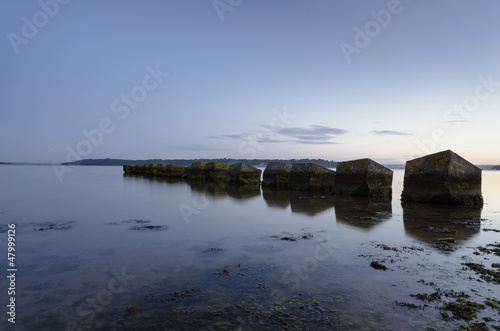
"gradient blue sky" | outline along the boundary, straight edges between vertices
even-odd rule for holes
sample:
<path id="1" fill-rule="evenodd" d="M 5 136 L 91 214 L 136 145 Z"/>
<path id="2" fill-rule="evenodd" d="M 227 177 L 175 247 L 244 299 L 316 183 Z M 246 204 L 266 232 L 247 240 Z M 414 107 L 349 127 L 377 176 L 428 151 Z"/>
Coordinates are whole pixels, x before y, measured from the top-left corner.
<path id="1" fill-rule="evenodd" d="M 201 0 L 137 1 L 57 0 L 28 1 L 5 0 L 0 3 L 1 64 L 0 87 L 0 161 L 23 162 L 62 162 L 76 158 L 117 158 L 136 159 L 159 158 L 321 158 L 338 161 L 367 157 L 386 163 L 398 162 L 439 150 L 451 149 L 476 164 L 500 164 L 500 41 L 500 2 L 496 0 L 471 1 L 457 0 L 345 1 Z M 137 101 L 123 102 L 132 91 L 136 93 Z M 357 50 L 346 57 L 343 49 L 357 46 Z M 148 72 L 161 71 L 157 81 Z M 358 33 L 368 29 L 369 41 Z"/>

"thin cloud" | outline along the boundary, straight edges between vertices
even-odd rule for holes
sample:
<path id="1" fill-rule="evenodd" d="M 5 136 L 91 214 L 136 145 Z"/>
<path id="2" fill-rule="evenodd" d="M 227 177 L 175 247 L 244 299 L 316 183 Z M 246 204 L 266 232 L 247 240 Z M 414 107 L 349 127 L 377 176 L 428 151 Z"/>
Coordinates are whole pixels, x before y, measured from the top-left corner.
<path id="1" fill-rule="evenodd" d="M 377 135 L 393 135 L 406 136 L 413 135 L 412 133 L 400 131 L 384 130 L 380 131 L 376 130 L 374 130 L 371 132 Z"/>
<path id="2" fill-rule="evenodd" d="M 314 125 L 307 127 L 288 127 L 272 130 L 268 127 L 262 126 L 263 130 L 253 132 L 246 134 L 227 134 L 216 136 L 211 136 L 208 138 L 215 139 L 240 140 L 254 140 L 260 143 L 282 143 L 319 145 L 336 144 L 338 143 L 330 141 L 332 137 L 348 133 L 348 131 L 341 129 L 318 125 Z"/>
<path id="3" fill-rule="evenodd" d="M 227 135 L 215 136 L 211 136 L 208 138 L 215 139 L 244 139 L 245 137 L 245 135 L 241 134 L 225 134 Z"/>
<path id="4" fill-rule="evenodd" d="M 226 149 L 218 147 L 213 145 L 195 144 L 189 144 L 187 145 L 182 145 L 176 146 L 173 148 L 180 150 L 200 151 L 226 151 L 231 149 Z"/>

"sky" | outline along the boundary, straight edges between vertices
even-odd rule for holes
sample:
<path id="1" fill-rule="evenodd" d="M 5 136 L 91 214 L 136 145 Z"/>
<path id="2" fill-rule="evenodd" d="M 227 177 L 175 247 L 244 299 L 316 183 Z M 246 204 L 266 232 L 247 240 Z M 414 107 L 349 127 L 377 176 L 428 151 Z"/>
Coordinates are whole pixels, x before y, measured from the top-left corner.
<path id="1" fill-rule="evenodd" d="M 500 3 L 496 0 L 471 1 L 459 0 L 358 0 L 291 0 L 287 1 L 267 0 L 134 0 L 5 0 L 0 2 L 0 161 L 58 163 L 90 158 L 152 159 L 197 158 L 279 159 L 319 158 L 342 161 L 368 157 L 383 163 L 397 163 L 449 148 L 474 164 L 500 164 L 500 41 Z"/>

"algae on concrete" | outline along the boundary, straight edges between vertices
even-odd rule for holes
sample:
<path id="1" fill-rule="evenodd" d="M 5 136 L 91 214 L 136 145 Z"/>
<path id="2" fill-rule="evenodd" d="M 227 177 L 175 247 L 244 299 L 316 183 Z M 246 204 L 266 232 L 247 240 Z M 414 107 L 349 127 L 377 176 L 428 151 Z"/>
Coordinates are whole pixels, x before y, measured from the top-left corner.
<path id="1" fill-rule="evenodd" d="M 368 158 L 342 162 L 338 163 L 336 173 L 334 189 L 334 193 L 338 195 L 363 196 L 392 196 L 392 185 L 393 171 Z"/>
<path id="2" fill-rule="evenodd" d="M 290 177 L 290 173 L 292 168 L 283 162 L 269 162 L 264 171 L 263 176 L 262 186 L 284 188 L 288 187 Z"/>
<path id="3" fill-rule="evenodd" d="M 483 205 L 483 200 L 481 190 L 481 178 L 482 170 L 450 150 L 447 150 L 411 160 L 406 162 L 402 200 L 406 202 L 422 202 L 446 204 L 475 205 Z"/>
<path id="4" fill-rule="evenodd" d="M 292 169 L 290 173 L 289 187 L 295 190 L 314 191 L 333 192 L 333 190 L 335 179 L 335 171 L 326 168 L 313 163 L 296 163 L 292 165 Z"/>
<path id="5" fill-rule="evenodd" d="M 243 184 L 260 184 L 261 173 L 262 171 L 252 166 L 248 165 L 244 163 L 238 163 L 230 166 L 228 170 L 230 178 L 230 183 Z"/>

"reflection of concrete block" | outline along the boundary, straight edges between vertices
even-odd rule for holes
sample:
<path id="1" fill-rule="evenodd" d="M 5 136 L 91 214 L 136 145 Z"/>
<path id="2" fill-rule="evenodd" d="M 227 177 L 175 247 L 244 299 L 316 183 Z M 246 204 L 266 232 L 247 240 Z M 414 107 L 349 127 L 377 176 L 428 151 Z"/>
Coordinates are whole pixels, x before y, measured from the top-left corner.
<path id="1" fill-rule="evenodd" d="M 335 176 L 335 171 L 329 169 L 312 163 L 297 163 L 292 165 L 292 169 L 290 173 L 290 177 L 289 184 L 290 188 L 295 189 L 309 191 L 333 191 Z"/>
<path id="2" fill-rule="evenodd" d="M 334 189 L 334 193 L 340 195 L 365 196 L 392 196 L 392 183 L 393 171 L 370 159 L 362 159 L 342 162 L 338 163 L 336 173 Z"/>
<path id="3" fill-rule="evenodd" d="M 270 162 L 266 167 L 263 174 L 263 178 L 262 185 L 272 187 L 287 187 L 289 183 L 290 173 L 292 168 L 285 163 L 279 162 Z"/>
<path id="4" fill-rule="evenodd" d="M 481 170 L 463 158 L 449 150 L 414 159 L 406 162 L 402 200 L 409 201 L 450 204 L 482 205 L 483 201 L 481 190 Z"/>

